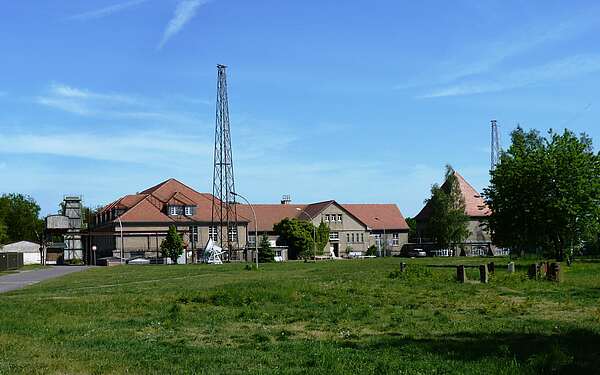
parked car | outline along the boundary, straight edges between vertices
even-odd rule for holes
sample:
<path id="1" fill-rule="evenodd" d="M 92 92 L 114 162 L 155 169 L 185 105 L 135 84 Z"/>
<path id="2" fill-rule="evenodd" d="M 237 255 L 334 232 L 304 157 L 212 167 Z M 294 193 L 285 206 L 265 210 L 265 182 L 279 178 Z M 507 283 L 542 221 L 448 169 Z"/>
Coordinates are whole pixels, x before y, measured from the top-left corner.
<path id="1" fill-rule="evenodd" d="M 426 257 L 427 255 L 427 253 L 422 249 L 420 249 L 416 248 L 418 249 L 413 249 L 409 250 L 407 254 L 408 254 L 409 257 Z"/>

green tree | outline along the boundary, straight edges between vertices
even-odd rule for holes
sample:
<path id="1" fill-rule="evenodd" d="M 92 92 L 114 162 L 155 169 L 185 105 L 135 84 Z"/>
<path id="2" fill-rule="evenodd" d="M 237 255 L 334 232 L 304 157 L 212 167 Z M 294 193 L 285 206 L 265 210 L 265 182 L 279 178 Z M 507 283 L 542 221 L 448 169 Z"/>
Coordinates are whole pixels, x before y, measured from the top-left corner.
<path id="1" fill-rule="evenodd" d="M 258 252 L 259 263 L 267 263 L 274 262 L 274 258 L 275 254 L 273 249 L 271 247 L 269 239 L 267 235 L 264 233 L 260 240 Z"/>
<path id="2" fill-rule="evenodd" d="M 330 230 L 329 226 L 322 221 L 319 225 L 316 230 L 316 240 L 317 238 L 316 246 L 316 250 L 317 254 L 315 255 L 322 255 L 326 246 L 329 241 Z"/>
<path id="3" fill-rule="evenodd" d="M 494 241 L 497 245 L 510 248 L 520 253 L 535 252 L 562 260 L 566 254 L 581 247 L 584 241 L 597 239 L 599 231 L 600 205 L 600 156 L 593 152 L 592 140 L 584 134 L 578 137 L 566 129 L 561 135 L 550 130 L 547 137 L 542 137 L 537 130 L 526 131 L 519 127 L 511 135 L 511 147 L 501 155 L 500 162 L 492 172 L 490 185 L 484 192 L 485 200 L 493 212 L 489 220 L 489 227 Z"/>
<path id="4" fill-rule="evenodd" d="M 0 245 L 2 245 L 8 243 L 8 239 L 7 228 L 2 219 L 0 217 Z"/>
<path id="5" fill-rule="evenodd" d="M 5 194 L 0 197 L 0 223 L 4 223 L 6 242 L 31 241 L 38 241 L 43 229 L 43 220 L 39 219 L 40 208 L 33 198 L 20 194 Z"/>
<path id="6" fill-rule="evenodd" d="M 274 230 L 277 235 L 279 235 L 280 239 L 288 248 L 288 255 L 290 259 L 309 258 L 313 251 L 315 243 L 313 239 L 313 235 L 315 228 L 313 224 L 307 221 L 299 220 L 295 218 L 286 218 L 274 225 Z"/>
<path id="7" fill-rule="evenodd" d="M 181 237 L 177 231 L 177 229 L 173 224 L 169 228 L 166 238 L 162 242 L 160 246 L 162 257 L 166 258 L 170 258 L 176 264 L 178 257 L 182 254 L 184 249 L 183 242 Z"/>
<path id="8" fill-rule="evenodd" d="M 469 218 L 465 212 L 465 202 L 459 185 L 458 180 L 452 167 L 448 165 L 446 168 L 445 182 L 441 187 L 436 184 L 432 186 L 431 193 L 431 197 L 424 202 L 431 207 L 431 213 L 426 223 L 426 230 L 428 234 L 433 240 L 438 248 L 451 248 L 463 242 L 469 235 L 468 224 Z"/>
<path id="9" fill-rule="evenodd" d="M 405 219 L 409 227 L 409 233 L 408 238 L 409 236 L 409 241 L 416 241 L 414 240 L 418 237 L 417 230 L 417 223 L 416 219 L 411 217 L 408 217 Z"/>

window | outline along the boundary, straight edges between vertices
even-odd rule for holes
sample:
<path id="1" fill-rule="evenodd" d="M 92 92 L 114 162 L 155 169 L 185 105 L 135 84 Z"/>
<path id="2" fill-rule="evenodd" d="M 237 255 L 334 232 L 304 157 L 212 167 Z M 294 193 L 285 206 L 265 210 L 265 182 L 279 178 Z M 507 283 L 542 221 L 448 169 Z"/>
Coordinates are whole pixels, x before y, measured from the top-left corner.
<path id="1" fill-rule="evenodd" d="M 193 214 L 193 207 L 191 206 L 185 206 L 185 216 L 192 216 Z"/>
<path id="2" fill-rule="evenodd" d="M 339 232 L 330 232 L 329 239 L 332 240 L 339 240 Z"/>
<path id="3" fill-rule="evenodd" d="M 169 206 L 169 215 L 173 216 L 176 215 L 177 215 L 177 207 L 175 206 Z"/>
<path id="4" fill-rule="evenodd" d="M 352 238 L 351 242 L 354 243 L 355 241 L 355 236 L 353 232 L 351 235 L 351 240 Z"/>
<path id="5" fill-rule="evenodd" d="M 237 241 L 237 235 L 238 235 L 237 231 L 237 227 L 235 226 L 230 226 L 229 229 L 228 233 L 229 235 L 229 241 L 233 241 L 231 242 Z"/>
<path id="6" fill-rule="evenodd" d="M 216 226 L 210 226 L 209 229 L 209 239 L 211 239 L 214 241 L 218 241 L 218 230 Z"/>
<path id="7" fill-rule="evenodd" d="M 399 244 L 399 234 L 397 233 L 393 233 L 393 237 L 391 238 L 393 238 L 392 242 L 393 246 L 398 246 Z"/>
<path id="8" fill-rule="evenodd" d="M 254 245 L 256 242 L 256 236 L 254 235 L 249 235 L 248 238 L 248 243 Z"/>
<path id="9" fill-rule="evenodd" d="M 360 235 L 361 239 L 360 242 L 363 243 L 364 243 L 364 233 L 361 233 Z"/>
<path id="10" fill-rule="evenodd" d="M 338 222 L 342 222 L 342 214 L 338 214 L 337 216 L 337 220 Z"/>
<path id="11" fill-rule="evenodd" d="M 350 243 L 350 235 L 351 234 L 347 233 L 347 242 Z"/>
<path id="12" fill-rule="evenodd" d="M 198 241 L 198 227 L 196 226 L 190 226 L 189 229 L 189 237 L 191 244 L 192 242 L 193 247 L 197 247 L 194 245 L 197 245 Z"/>
<path id="13" fill-rule="evenodd" d="M 325 215 L 324 216 L 324 220 L 325 222 L 329 222 L 329 215 L 327 214 Z"/>

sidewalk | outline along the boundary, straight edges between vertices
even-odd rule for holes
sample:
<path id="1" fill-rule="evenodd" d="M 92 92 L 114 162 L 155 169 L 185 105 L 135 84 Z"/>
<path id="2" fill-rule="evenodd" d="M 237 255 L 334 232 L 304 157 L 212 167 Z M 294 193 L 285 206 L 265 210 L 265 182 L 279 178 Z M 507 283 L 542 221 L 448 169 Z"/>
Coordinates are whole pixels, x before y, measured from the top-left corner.
<path id="1" fill-rule="evenodd" d="M 26 287 L 40 282 L 46 280 L 63 276 L 72 273 L 86 270 L 91 267 L 85 266 L 51 266 L 48 268 L 40 269 L 36 270 L 24 271 L 3 276 L 0 276 L 0 293 L 6 292 Z"/>

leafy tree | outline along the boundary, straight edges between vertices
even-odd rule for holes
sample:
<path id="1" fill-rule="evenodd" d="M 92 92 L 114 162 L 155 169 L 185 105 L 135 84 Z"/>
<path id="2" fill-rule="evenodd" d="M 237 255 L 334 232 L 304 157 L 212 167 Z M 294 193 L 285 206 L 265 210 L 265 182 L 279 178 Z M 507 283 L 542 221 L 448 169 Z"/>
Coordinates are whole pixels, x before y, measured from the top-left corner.
<path id="1" fill-rule="evenodd" d="M 418 237 L 417 230 L 417 222 L 415 218 L 408 217 L 405 219 L 409 227 L 409 234 L 408 236 L 411 241 L 415 241 L 413 240 Z"/>
<path id="2" fill-rule="evenodd" d="M 540 252 L 547 256 L 554 256 L 561 261 L 566 254 L 581 247 L 586 240 L 593 241 L 597 239 L 600 228 L 600 155 L 594 153 L 591 139 L 584 134 L 578 137 L 566 129 L 561 135 L 550 130 L 547 137 L 542 137 L 537 130 L 526 131 L 519 127 L 511 134 L 512 144 L 508 150 L 501 155 L 500 162 L 492 172 L 490 185 L 484 192 L 485 200 L 493 212 L 488 222 L 494 242 L 500 246 L 508 247 L 521 253 L 528 252 Z"/>
<path id="3" fill-rule="evenodd" d="M 325 247 L 329 241 L 330 230 L 329 226 L 322 221 L 321 222 L 317 228 L 316 233 L 316 237 L 317 241 L 316 246 L 316 251 L 318 255 L 322 255 L 324 251 Z"/>
<path id="4" fill-rule="evenodd" d="M 0 197 L 0 223 L 4 223 L 6 242 L 29 241 L 38 241 L 43 229 L 43 220 L 39 219 L 40 208 L 33 198 L 20 194 L 5 194 Z"/>
<path id="5" fill-rule="evenodd" d="M 9 241 L 8 240 L 7 228 L 2 219 L 0 217 L 0 245 L 5 244 Z"/>
<path id="6" fill-rule="evenodd" d="M 288 246 L 288 254 L 290 259 L 308 258 L 313 253 L 314 245 L 313 235 L 315 228 L 313 224 L 307 221 L 299 220 L 295 218 L 285 218 L 274 226 L 275 233 L 279 235 L 281 241 Z"/>
<path id="7" fill-rule="evenodd" d="M 434 184 L 431 190 L 431 197 L 424 202 L 431 207 L 431 213 L 426 223 L 426 230 L 428 234 L 433 240 L 438 248 L 449 248 L 463 242 L 469 235 L 468 224 L 469 218 L 465 212 L 465 202 L 461 192 L 458 180 L 452 167 L 448 165 L 446 168 L 445 183 L 441 186 Z"/>
<path id="8" fill-rule="evenodd" d="M 169 228 L 166 238 L 162 242 L 160 246 L 162 257 L 166 258 L 170 258 L 175 264 L 178 258 L 183 252 L 184 248 L 183 241 L 181 237 L 177 231 L 177 229 L 173 224 Z"/>
<path id="9" fill-rule="evenodd" d="M 274 262 L 274 258 L 275 254 L 273 249 L 271 248 L 269 239 L 267 235 L 263 234 L 260 241 L 259 245 L 258 254 L 258 258 L 260 263 L 267 263 Z"/>

